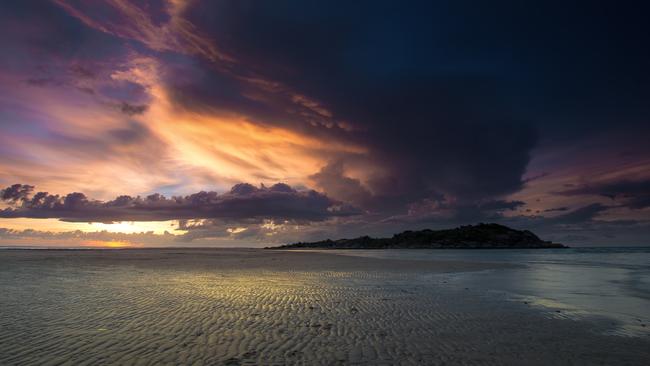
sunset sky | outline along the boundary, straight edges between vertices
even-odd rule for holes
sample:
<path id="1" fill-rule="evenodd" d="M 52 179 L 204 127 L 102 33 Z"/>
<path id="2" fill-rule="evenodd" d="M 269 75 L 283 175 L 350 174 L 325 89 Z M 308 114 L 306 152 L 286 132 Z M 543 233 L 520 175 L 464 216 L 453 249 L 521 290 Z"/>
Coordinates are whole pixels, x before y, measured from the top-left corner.
<path id="1" fill-rule="evenodd" d="M 650 245 L 650 59 L 648 9 L 632 2 L 478 1 L 202 1 L 196 0 L 6 1 L 0 5 L 0 245 L 95 246 L 247 246 L 365 235 L 384 236 L 408 229 L 435 229 L 482 222 L 495 222 L 538 233 L 542 238 L 573 245 Z"/>

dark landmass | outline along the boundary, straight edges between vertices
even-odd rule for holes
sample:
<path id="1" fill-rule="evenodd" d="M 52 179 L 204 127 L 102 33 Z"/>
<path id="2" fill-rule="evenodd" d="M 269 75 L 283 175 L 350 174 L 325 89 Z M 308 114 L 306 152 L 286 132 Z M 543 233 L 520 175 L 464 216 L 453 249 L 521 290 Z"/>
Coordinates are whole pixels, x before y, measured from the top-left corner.
<path id="1" fill-rule="evenodd" d="M 542 240 L 537 236 L 528 230 L 517 230 L 498 224 L 482 224 L 463 226 L 457 228 L 444 230 L 434 230 L 406 231 L 395 235 L 391 238 L 372 238 L 367 236 L 351 239 L 327 240 L 315 242 L 301 242 L 274 247 L 269 247 L 265 249 L 403 249 L 529 249 L 552 248 L 568 248 L 564 245 Z"/>

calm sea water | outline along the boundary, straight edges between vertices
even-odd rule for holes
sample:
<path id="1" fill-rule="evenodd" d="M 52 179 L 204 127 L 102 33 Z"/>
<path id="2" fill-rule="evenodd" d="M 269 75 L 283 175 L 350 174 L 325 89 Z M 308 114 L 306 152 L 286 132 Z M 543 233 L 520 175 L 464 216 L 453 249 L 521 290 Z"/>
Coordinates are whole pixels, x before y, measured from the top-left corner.
<path id="1" fill-rule="evenodd" d="M 635 333 L 647 333 L 650 329 L 650 247 L 619 248 L 583 248 L 536 250 L 358 250 L 336 251 L 341 254 L 366 257 L 423 260 L 448 260 L 473 261 L 522 264 L 525 268 L 510 269 L 452 275 L 450 279 L 459 285 L 474 288 L 486 289 L 505 294 L 511 299 L 517 301 L 528 301 L 532 304 L 552 309 L 559 309 L 580 316 L 596 315 L 614 319 L 622 323 L 624 332 Z"/>

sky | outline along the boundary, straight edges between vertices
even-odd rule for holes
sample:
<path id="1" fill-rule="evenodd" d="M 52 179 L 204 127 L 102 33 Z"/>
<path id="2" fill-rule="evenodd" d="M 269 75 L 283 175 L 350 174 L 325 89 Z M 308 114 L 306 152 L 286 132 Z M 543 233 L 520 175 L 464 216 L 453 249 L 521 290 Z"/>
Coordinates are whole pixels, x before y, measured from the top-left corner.
<path id="1" fill-rule="evenodd" d="M 0 246 L 130 247 L 151 246 L 255 246 L 366 235 L 385 237 L 404 230 L 438 229 L 492 221 L 537 233 L 541 238 L 575 246 L 650 245 L 650 58 L 648 8 L 638 2 L 558 1 L 330 1 L 70 0 L 1 1 L 0 7 Z"/>

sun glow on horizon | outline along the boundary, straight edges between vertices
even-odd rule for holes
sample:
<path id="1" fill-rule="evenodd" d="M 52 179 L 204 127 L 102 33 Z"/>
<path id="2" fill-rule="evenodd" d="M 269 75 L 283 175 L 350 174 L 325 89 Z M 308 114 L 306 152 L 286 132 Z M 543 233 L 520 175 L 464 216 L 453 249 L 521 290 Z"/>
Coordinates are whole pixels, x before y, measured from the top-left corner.
<path id="1" fill-rule="evenodd" d="M 86 241 L 81 244 L 84 247 L 108 248 L 114 249 L 125 248 L 136 247 L 140 247 L 140 244 L 123 241 L 111 240 L 107 241 L 95 240 L 89 240 L 91 241 Z"/>

